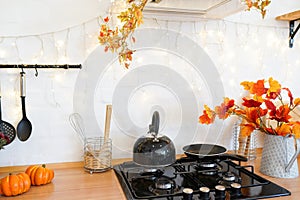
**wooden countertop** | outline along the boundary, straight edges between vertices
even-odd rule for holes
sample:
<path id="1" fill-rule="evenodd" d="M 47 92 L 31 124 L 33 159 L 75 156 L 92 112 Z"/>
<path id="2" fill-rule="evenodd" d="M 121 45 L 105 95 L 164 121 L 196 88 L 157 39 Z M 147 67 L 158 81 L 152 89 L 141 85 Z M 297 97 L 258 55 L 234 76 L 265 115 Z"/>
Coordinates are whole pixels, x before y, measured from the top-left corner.
<path id="1" fill-rule="evenodd" d="M 125 200 L 126 198 L 118 181 L 113 170 L 106 171 L 106 172 L 91 174 L 83 170 L 83 163 L 79 162 L 75 162 L 71 163 L 66 163 L 48 164 L 47 166 L 55 170 L 55 176 L 52 183 L 42 186 L 32 186 L 28 192 L 12 198 L 14 200 L 31 200 L 35 199 L 42 200 L 90 200 Z M 258 154 L 258 158 L 255 160 L 247 163 L 255 166 L 255 172 L 271 181 L 272 181 L 282 186 L 291 191 L 292 195 L 293 196 L 273 198 L 277 200 L 291 199 L 299 199 L 300 195 L 300 177 L 291 179 L 279 179 L 266 176 L 259 173 L 260 154 Z M 11 172 L 16 173 L 25 171 L 26 166 L 18 166 L 14 167 L 0 167 L 0 177 L 3 177 L 7 175 Z M 113 161 L 113 165 L 121 163 L 130 159 L 118 159 Z M 8 199 L 9 197 L 0 196 L 0 199 Z M 300 159 L 298 159 L 298 164 L 300 167 Z"/>

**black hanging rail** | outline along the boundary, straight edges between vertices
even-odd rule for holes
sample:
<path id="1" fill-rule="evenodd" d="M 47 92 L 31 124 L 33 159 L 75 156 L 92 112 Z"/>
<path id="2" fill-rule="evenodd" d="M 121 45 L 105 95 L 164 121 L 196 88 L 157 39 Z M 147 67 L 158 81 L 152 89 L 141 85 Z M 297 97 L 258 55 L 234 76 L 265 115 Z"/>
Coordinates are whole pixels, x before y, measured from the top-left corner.
<path id="1" fill-rule="evenodd" d="M 5 69 L 7 68 L 30 69 L 81 69 L 82 67 L 82 65 L 81 64 L 71 65 L 66 64 L 60 65 L 47 65 L 33 64 L 35 65 L 27 64 L 0 64 L 0 70 L 1 68 Z"/>

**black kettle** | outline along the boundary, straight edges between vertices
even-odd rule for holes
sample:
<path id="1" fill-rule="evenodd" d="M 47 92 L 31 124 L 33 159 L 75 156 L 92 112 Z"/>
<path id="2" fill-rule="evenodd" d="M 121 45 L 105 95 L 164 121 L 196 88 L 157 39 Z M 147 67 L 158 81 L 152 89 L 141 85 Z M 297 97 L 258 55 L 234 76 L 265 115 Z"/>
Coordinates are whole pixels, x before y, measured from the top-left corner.
<path id="1" fill-rule="evenodd" d="M 147 167 L 160 167 L 167 166 L 172 164 L 176 161 L 176 157 L 175 148 L 173 143 L 170 138 L 164 135 L 158 134 L 160 120 L 158 111 L 154 111 L 152 118 L 152 122 L 149 126 L 149 132 L 144 136 L 138 138 L 134 145 L 133 150 L 133 160 L 136 164 L 141 165 Z"/>

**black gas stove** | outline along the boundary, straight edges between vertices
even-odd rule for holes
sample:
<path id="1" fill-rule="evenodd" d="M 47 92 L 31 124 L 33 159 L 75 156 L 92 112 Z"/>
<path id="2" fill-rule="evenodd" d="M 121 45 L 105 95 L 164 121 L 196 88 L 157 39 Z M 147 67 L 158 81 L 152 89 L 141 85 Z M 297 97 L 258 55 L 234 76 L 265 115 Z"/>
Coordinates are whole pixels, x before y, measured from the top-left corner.
<path id="1" fill-rule="evenodd" d="M 195 160 L 185 157 L 177 160 L 173 165 L 157 168 L 146 168 L 138 165 L 133 162 L 125 162 L 119 165 L 113 166 L 127 199 L 160 199 L 177 200 L 191 199 L 196 200 L 201 199 L 205 200 L 240 199 L 260 199 L 291 195 L 289 191 L 270 181 L 269 181 L 254 173 L 253 166 L 242 166 L 229 160 L 221 160 L 207 161 Z"/>

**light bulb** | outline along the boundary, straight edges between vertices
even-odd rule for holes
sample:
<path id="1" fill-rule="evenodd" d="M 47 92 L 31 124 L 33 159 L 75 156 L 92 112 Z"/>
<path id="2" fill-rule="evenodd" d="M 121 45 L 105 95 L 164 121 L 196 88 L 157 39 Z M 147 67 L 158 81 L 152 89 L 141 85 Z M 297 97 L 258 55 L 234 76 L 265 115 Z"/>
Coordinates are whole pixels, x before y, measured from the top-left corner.
<path id="1" fill-rule="evenodd" d="M 54 80 L 58 81 L 56 82 L 61 82 L 62 80 L 62 76 L 59 74 L 58 74 L 54 76 Z M 51 91 L 54 92 L 54 91 L 55 90 Z"/>
<path id="2" fill-rule="evenodd" d="M 144 61 L 143 57 L 139 57 L 136 59 L 137 63 L 142 63 Z"/>
<path id="3" fill-rule="evenodd" d="M 6 54 L 6 51 L 1 49 L 0 52 L 0 58 L 5 58 Z"/>
<path id="4" fill-rule="evenodd" d="M 64 45 L 65 44 L 63 40 L 60 40 L 56 41 L 56 47 L 58 48 L 62 48 Z"/>

